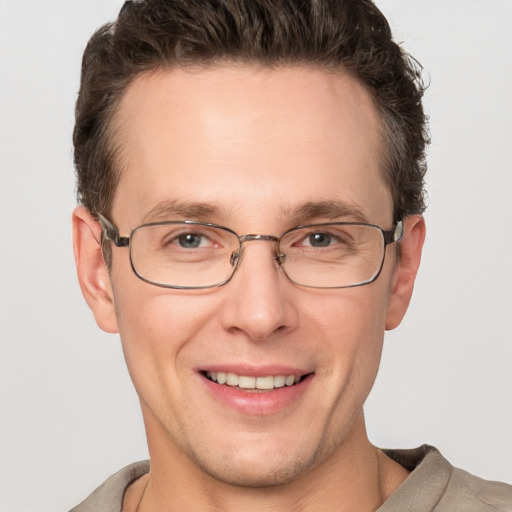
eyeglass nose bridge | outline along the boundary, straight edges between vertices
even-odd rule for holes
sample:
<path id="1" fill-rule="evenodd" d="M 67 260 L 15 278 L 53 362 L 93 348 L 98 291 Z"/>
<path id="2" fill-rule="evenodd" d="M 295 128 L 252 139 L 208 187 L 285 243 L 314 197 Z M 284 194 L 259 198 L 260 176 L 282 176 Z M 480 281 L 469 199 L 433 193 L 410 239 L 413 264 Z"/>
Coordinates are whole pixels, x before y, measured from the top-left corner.
<path id="1" fill-rule="evenodd" d="M 243 243 L 251 241 L 268 241 L 273 243 L 277 245 L 279 242 L 279 238 L 271 235 L 253 234 L 246 234 L 248 235 L 239 236 L 239 240 L 240 244 L 239 248 L 232 253 L 230 258 L 230 262 L 233 267 L 237 268 L 241 260 L 243 252 Z M 274 250 L 274 258 L 277 263 L 281 266 L 284 262 L 287 256 Z"/>

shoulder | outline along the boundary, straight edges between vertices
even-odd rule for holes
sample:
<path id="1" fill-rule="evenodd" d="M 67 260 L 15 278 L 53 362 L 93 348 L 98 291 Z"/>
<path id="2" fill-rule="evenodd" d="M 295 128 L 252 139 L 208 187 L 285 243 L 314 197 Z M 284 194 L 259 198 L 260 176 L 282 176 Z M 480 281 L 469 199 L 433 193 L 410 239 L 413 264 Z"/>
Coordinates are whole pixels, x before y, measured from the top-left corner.
<path id="1" fill-rule="evenodd" d="M 149 461 L 141 461 L 129 465 L 119 471 L 111 476 L 87 498 L 69 512 L 97 512 L 101 510 L 103 512 L 121 512 L 125 492 L 129 485 L 142 476 L 149 472 Z"/>
<path id="2" fill-rule="evenodd" d="M 443 512 L 463 511 L 468 512 L 512 512 L 512 486 L 504 483 L 488 481 L 474 476 L 463 470 L 452 466 L 435 447 L 424 445 L 414 450 L 384 450 L 386 454 L 411 472 L 409 476 L 395 492 L 383 505 L 378 512 L 384 512 L 400 510 Z"/>
<path id="3" fill-rule="evenodd" d="M 485 480 L 470 474 L 462 469 L 457 468 L 453 468 L 452 474 L 447 486 L 446 490 L 441 499 L 436 510 L 442 511 L 455 510 L 455 506 L 459 510 L 482 512 L 498 511 L 503 512 L 512 512 L 512 486 L 499 482 Z"/>

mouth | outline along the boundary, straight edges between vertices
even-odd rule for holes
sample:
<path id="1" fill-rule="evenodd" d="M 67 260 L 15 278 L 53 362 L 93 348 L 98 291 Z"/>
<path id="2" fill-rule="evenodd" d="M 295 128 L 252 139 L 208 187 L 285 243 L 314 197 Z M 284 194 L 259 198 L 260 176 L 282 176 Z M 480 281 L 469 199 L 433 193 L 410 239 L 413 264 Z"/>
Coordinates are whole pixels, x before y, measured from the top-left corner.
<path id="1" fill-rule="evenodd" d="M 288 366 L 272 365 L 257 368 L 238 364 L 238 369 L 231 365 L 231 367 L 214 367 L 197 370 L 207 390 L 207 396 L 211 397 L 216 403 L 243 416 L 264 417 L 295 410 L 302 403 L 301 399 L 314 381 L 315 371 L 309 372 Z"/>
<path id="2" fill-rule="evenodd" d="M 211 371 L 203 371 L 202 374 L 210 381 L 220 385 L 247 391 L 270 391 L 281 388 L 296 386 L 311 374 L 297 375 L 277 375 L 257 376 L 239 375 L 231 372 Z"/>

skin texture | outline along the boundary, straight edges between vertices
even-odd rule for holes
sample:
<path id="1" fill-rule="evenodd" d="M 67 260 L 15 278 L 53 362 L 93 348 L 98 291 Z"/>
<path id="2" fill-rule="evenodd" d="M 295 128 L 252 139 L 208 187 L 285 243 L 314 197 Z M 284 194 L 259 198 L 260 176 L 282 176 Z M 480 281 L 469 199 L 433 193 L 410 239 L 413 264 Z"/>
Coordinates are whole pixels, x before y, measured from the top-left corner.
<path id="1" fill-rule="evenodd" d="M 141 403 L 152 465 L 141 510 L 375 510 L 404 479 L 408 473 L 369 444 L 362 407 L 377 374 L 385 329 L 396 328 L 408 307 L 426 230 L 421 216 L 405 218 L 405 233 L 398 262 L 395 243 L 387 248 L 383 271 L 375 283 L 357 288 L 321 290 L 293 285 L 275 263 L 269 242 L 250 242 L 244 248 L 243 261 L 229 284 L 219 288 L 189 291 L 156 288 L 136 278 L 130 267 L 128 250 L 114 247 L 110 276 L 101 256 L 99 225 L 82 206 L 74 212 L 74 246 L 81 289 L 101 329 L 120 333 L 127 364 Z M 342 202 L 368 221 L 389 230 L 393 225 L 391 196 L 379 173 L 381 146 L 378 117 L 369 94 L 351 76 L 305 67 L 272 69 L 225 65 L 201 70 L 172 69 L 139 76 L 124 95 L 115 122 L 123 147 L 123 169 L 110 215 L 123 236 L 145 221 L 191 218 L 187 210 L 154 212 L 155 206 L 169 201 L 208 203 L 211 207 L 206 216 L 192 218 L 222 224 L 241 234 L 259 233 L 277 236 L 300 223 L 356 219 L 347 213 L 335 219 L 319 215 L 298 218 L 293 212 L 305 203 Z M 284 367 L 309 375 L 299 392 L 281 406 L 258 411 L 222 402 L 200 372 L 214 365 L 234 367 L 258 373 L 261 368 Z M 125 509 L 135 509 L 143 488 L 141 481 L 128 492 Z"/>

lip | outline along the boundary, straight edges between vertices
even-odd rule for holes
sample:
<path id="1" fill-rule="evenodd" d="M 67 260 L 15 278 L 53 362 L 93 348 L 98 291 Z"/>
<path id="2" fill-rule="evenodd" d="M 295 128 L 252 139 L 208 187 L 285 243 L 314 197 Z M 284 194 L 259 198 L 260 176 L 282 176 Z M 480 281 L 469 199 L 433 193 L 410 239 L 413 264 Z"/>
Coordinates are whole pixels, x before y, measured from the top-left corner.
<path id="1" fill-rule="evenodd" d="M 273 365 L 261 367 L 245 366 L 212 365 L 196 371 L 208 394 L 217 402 L 223 406 L 245 415 L 254 416 L 265 416 L 278 413 L 294 406 L 299 400 L 314 378 L 314 372 L 287 366 Z M 284 375 L 298 375 L 303 377 L 299 383 L 267 391 L 251 390 L 242 390 L 237 387 L 219 384 L 208 379 L 205 375 L 207 371 L 216 372 L 234 373 L 240 375 L 258 377 Z"/>

